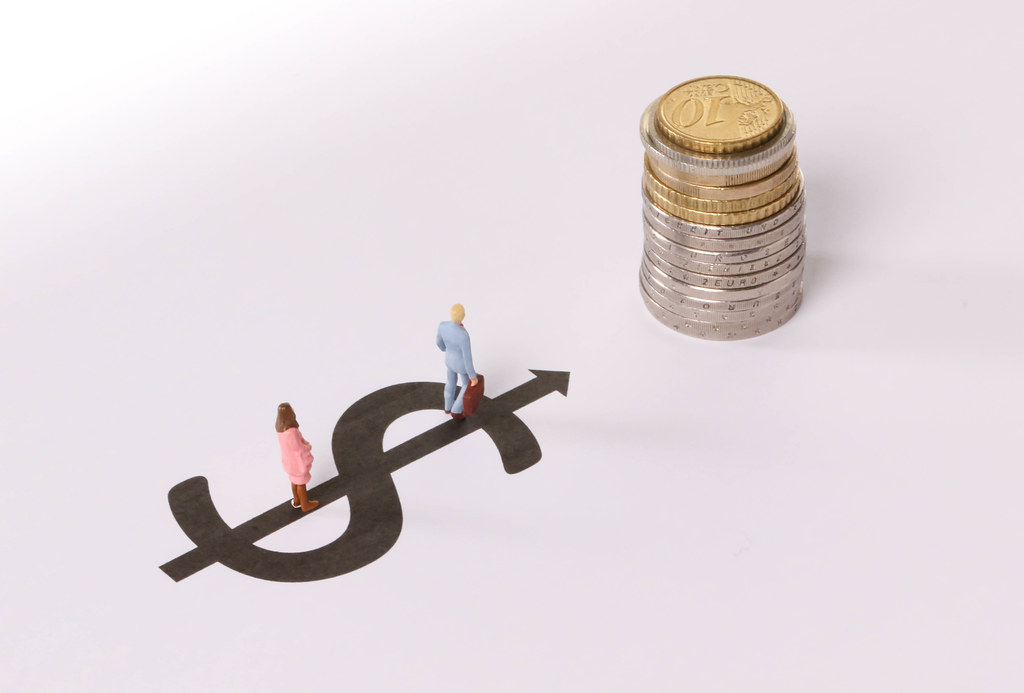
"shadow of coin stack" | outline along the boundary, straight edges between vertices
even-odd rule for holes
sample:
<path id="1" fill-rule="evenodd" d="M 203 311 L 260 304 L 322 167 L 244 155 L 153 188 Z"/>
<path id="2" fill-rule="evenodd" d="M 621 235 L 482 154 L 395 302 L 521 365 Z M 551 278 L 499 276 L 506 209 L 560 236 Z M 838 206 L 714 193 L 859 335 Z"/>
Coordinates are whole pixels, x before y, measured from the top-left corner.
<path id="1" fill-rule="evenodd" d="M 802 298 L 805 237 L 803 182 L 795 148 L 795 123 L 792 113 L 769 88 L 747 79 L 722 76 L 691 80 L 672 89 L 645 109 L 641 122 L 641 136 L 646 152 L 643 179 L 644 252 L 640 272 L 641 295 L 647 308 L 660 322 L 684 334 L 712 340 L 737 340 L 764 334 L 782 325 L 798 310 Z"/>

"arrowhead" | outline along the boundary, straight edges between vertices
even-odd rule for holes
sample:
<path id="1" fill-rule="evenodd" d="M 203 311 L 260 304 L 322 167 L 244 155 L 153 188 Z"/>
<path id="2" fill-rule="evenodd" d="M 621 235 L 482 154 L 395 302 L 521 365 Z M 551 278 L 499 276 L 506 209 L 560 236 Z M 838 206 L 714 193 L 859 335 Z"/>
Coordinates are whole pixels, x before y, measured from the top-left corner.
<path id="1" fill-rule="evenodd" d="M 550 371 L 529 369 L 543 385 L 546 388 L 550 391 L 555 391 L 560 392 L 563 396 L 567 396 L 570 374 L 570 372 L 560 371 Z"/>

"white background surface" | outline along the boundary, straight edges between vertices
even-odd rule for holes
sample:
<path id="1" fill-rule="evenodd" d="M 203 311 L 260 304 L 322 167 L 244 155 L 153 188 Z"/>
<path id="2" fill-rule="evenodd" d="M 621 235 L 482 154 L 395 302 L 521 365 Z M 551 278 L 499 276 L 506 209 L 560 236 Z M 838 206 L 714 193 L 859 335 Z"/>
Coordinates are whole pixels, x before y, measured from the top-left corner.
<path id="1" fill-rule="evenodd" d="M 3 453 L 0 688 L 6 691 L 1016 691 L 1024 687 L 1022 622 L 1021 279 L 1019 12 L 1007 3 L 447 3 L 19 3 L 0 14 L 0 437 Z M 176 585 L 157 566 L 191 548 L 166 506 L 166 490 L 188 476 L 206 475 L 219 511 L 235 525 L 288 497 L 273 427 L 277 402 L 290 400 L 317 457 L 313 485 L 334 476 L 329 439 L 338 416 L 357 398 L 393 383 L 444 378 L 433 334 L 453 301 L 464 302 L 476 360 L 493 396 L 529 379 L 529 368 L 572 371 L 568 399 L 554 393 L 519 412 L 539 438 L 545 458 L 520 476 L 505 476 L 490 440 L 477 433 L 395 474 L 406 521 L 395 548 L 363 570 L 319 583 L 279 584 L 255 580 L 215 565 Z M 794 110 L 809 206 L 806 298 L 798 315 L 778 332 L 739 344 L 706 343 L 676 334 L 650 318 L 639 299 L 641 149 L 636 124 L 645 105 L 679 81 L 718 73 L 746 75 L 770 85 Z M 348 509 L 341 500 L 260 543 L 283 551 L 315 548 L 344 531 Z M 405 418 L 388 431 L 388 447 L 444 419 L 430 412 Z"/>

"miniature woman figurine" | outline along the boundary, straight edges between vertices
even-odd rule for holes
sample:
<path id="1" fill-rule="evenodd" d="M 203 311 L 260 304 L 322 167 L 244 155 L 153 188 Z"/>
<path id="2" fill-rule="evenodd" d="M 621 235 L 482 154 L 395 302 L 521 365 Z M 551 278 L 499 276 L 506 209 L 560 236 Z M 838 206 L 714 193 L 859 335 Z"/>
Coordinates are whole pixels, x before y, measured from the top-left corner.
<path id="1" fill-rule="evenodd" d="M 311 477 L 310 471 L 313 460 L 310 444 L 301 436 L 294 411 L 289 403 L 279 404 L 276 425 L 276 429 L 281 450 L 283 467 L 290 479 L 293 497 L 292 506 L 306 512 L 318 506 L 318 501 L 307 499 L 306 485 Z"/>

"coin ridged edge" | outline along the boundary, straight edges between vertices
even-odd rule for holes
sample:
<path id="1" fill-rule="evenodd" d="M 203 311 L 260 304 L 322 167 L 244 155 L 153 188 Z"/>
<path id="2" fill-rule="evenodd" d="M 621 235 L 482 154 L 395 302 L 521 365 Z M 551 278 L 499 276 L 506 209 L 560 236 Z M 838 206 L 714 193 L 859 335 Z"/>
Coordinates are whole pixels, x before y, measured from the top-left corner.
<path id="1" fill-rule="evenodd" d="M 793 301 L 797 300 L 802 290 L 802 281 L 796 281 L 785 291 L 770 299 L 758 301 L 756 307 L 740 308 L 736 303 L 736 308 L 729 310 L 706 309 L 702 307 L 694 307 L 681 304 L 662 294 L 651 283 L 641 271 L 640 275 L 640 286 L 657 305 L 676 316 L 696 321 L 723 324 L 732 324 L 740 321 L 781 315 L 791 308 Z"/>
<path id="2" fill-rule="evenodd" d="M 749 197 L 729 200 L 711 200 L 692 196 L 679 191 L 658 178 L 645 157 L 644 183 L 655 189 L 660 196 L 679 206 L 696 212 L 715 213 L 726 213 L 747 211 L 770 204 L 784 196 L 799 180 L 799 167 L 794 167 L 789 176 L 773 188 Z"/>
<path id="3" fill-rule="evenodd" d="M 645 152 L 645 164 L 650 167 L 656 178 L 678 192 L 695 198 L 707 200 L 736 200 L 749 198 L 775 188 L 781 182 L 789 178 L 799 163 L 795 146 L 788 159 L 776 170 L 763 177 L 746 183 L 730 185 L 709 185 L 694 183 L 677 176 L 671 168 L 661 165 Z"/>
<path id="4" fill-rule="evenodd" d="M 805 196 L 802 192 L 795 197 L 791 205 L 784 208 L 774 215 L 751 223 L 725 226 L 702 224 L 688 221 L 672 215 L 655 205 L 641 185 L 644 212 L 650 212 L 658 223 L 674 233 L 696 238 L 712 240 L 740 240 L 765 233 L 791 221 L 797 214 L 803 214 L 806 201 Z"/>
<path id="5" fill-rule="evenodd" d="M 658 133 L 652 131 L 654 112 L 659 102 L 655 101 L 643 113 L 640 126 L 641 139 L 647 151 L 657 157 L 666 165 L 685 175 L 706 176 L 711 175 L 715 176 L 739 178 L 745 175 L 756 175 L 745 181 L 736 180 L 733 184 L 755 180 L 778 168 L 789 155 L 795 140 L 796 124 L 789 107 L 784 105 L 784 125 L 776 137 L 757 148 L 739 154 L 729 155 L 703 155 L 681 151 L 657 139 Z"/>
<path id="6" fill-rule="evenodd" d="M 793 307 L 790 311 L 769 323 L 759 326 L 752 330 L 733 329 L 731 325 L 717 325 L 689 319 L 673 314 L 654 300 L 641 287 L 641 296 L 646 307 L 651 314 L 659 323 L 684 335 L 714 341 L 737 341 L 763 335 L 775 330 L 789 321 L 798 311 L 802 303 L 802 290 L 796 299 Z M 668 315 L 663 316 L 658 314 L 659 309 Z"/>
<path id="7" fill-rule="evenodd" d="M 645 242 L 658 249 L 658 255 L 667 256 L 667 260 L 681 267 L 672 258 L 678 258 L 678 261 L 703 265 L 741 266 L 766 260 L 798 240 L 805 233 L 805 224 L 800 224 L 796 228 L 773 239 L 764 245 L 736 251 L 711 251 L 689 247 L 675 241 L 661 233 L 645 220 L 644 225 Z M 713 275 L 717 272 L 705 272 Z"/>
<path id="8" fill-rule="evenodd" d="M 756 296 L 738 299 L 730 298 L 719 300 L 685 294 L 668 287 L 662 282 L 650 275 L 645 265 L 641 262 L 640 275 L 648 285 L 666 301 L 674 305 L 678 305 L 680 309 L 691 310 L 695 309 L 713 313 L 732 312 L 736 310 L 744 310 L 757 309 L 764 303 L 771 303 L 782 299 L 786 294 L 794 292 L 802 286 L 803 280 L 802 271 L 788 277 L 789 281 L 765 293 Z"/>
<path id="9" fill-rule="evenodd" d="M 786 282 L 797 276 L 802 275 L 805 258 L 778 277 L 750 286 L 737 287 L 733 286 L 718 287 L 697 285 L 676 279 L 651 263 L 647 258 L 645 253 L 641 262 L 653 279 L 663 286 L 681 295 L 693 298 L 717 301 L 742 300 L 762 297 L 787 286 Z M 735 283 L 735 278 L 717 277 L 715 279 Z"/>
<path id="10" fill-rule="evenodd" d="M 673 203 L 645 185 L 643 186 L 652 202 L 655 206 L 672 215 L 687 221 L 714 226 L 725 226 L 744 225 L 773 216 L 790 204 L 802 191 L 802 175 L 798 172 L 798 183 L 793 186 L 780 198 L 766 205 L 749 210 L 739 212 L 715 213 L 692 210 Z"/>
<path id="11" fill-rule="evenodd" d="M 753 288 L 769 283 L 785 276 L 801 264 L 804 258 L 806 247 L 806 240 L 802 238 L 779 253 L 783 255 L 774 265 L 751 272 L 731 274 L 711 274 L 678 266 L 660 254 L 651 252 L 649 247 L 645 246 L 645 256 L 650 265 L 678 282 L 700 288 L 748 289 Z M 721 286 L 722 283 L 738 283 L 738 286 Z"/>

